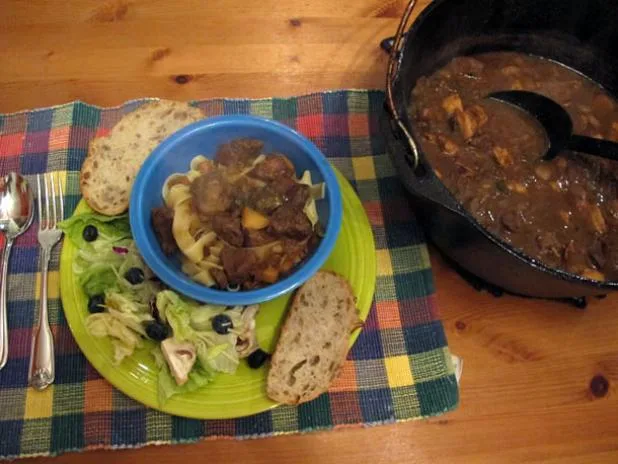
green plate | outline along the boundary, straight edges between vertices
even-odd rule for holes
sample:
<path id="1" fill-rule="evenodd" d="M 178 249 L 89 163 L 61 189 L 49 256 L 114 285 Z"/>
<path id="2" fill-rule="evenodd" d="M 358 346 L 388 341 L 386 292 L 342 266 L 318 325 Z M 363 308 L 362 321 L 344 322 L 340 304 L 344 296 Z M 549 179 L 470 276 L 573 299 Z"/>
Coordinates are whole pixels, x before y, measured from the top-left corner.
<path id="1" fill-rule="evenodd" d="M 157 370 L 149 351 L 150 347 L 146 346 L 118 366 L 113 366 L 113 349 L 109 340 L 90 337 L 85 328 L 85 320 L 88 316 L 87 299 L 78 284 L 71 270 L 76 249 L 69 240 L 64 240 L 60 263 L 61 297 L 68 325 L 79 347 L 96 370 L 115 387 L 138 402 L 170 414 L 200 419 L 221 419 L 241 417 L 259 413 L 278 406 L 268 398 L 265 391 L 267 366 L 255 370 L 242 361 L 235 375 L 221 374 L 212 382 L 198 391 L 173 397 L 161 407 L 157 399 Z M 361 318 L 365 321 L 370 309 L 376 284 L 376 258 L 373 234 L 363 206 L 350 185 L 341 174 L 336 172 L 342 193 L 343 207 L 343 218 L 341 232 L 333 251 L 323 268 L 333 270 L 346 277 L 354 289 Z M 261 305 L 257 320 L 257 336 L 261 348 L 269 352 L 273 351 L 291 293 Z M 82 199 L 74 214 L 86 212 L 89 208 Z M 360 328 L 351 335 L 350 344 L 354 343 L 360 332 Z"/>

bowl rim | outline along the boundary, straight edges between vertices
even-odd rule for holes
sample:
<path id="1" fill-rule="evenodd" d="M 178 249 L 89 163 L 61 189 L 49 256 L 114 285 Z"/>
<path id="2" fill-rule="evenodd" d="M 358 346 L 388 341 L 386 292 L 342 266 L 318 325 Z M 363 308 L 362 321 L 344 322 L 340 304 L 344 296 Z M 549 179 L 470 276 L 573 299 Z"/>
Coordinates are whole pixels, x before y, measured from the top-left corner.
<path id="1" fill-rule="evenodd" d="M 206 118 L 186 126 L 165 139 L 156 147 L 140 168 L 134 182 L 130 196 L 129 217 L 135 243 L 146 264 L 159 278 L 173 290 L 201 302 L 223 305 L 246 305 L 266 302 L 290 292 L 300 286 L 320 269 L 332 251 L 338 237 L 342 221 L 342 202 L 340 188 L 334 171 L 324 154 L 308 138 L 284 124 L 258 116 L 244 115 L 227 115 Z M 153 173 L 160 163 L 173 148 L 184 141 L 204 131 L 210 131 L 216 128 L 228 126 L 238 128 L 238 125 L 248 127 L 257 127 L 273 133 L 277 136 L 286 138 L 299 147 L 311 159 L 322 176 L 326 185 L 326 200 L 329 206 L 328 224 L 325 234 L 317 248 L 295 271 L 280 281 L 262 288 L 253 290 L 233 292 L 211 288 L 198 283 L 185 281 L 176 274 L 183 271 L 171 268 L 160 258 L 161 251 L 156 249 L 159 243 L 153 243 L 146 238 L 146 229 L 151 226 L 149 221 L 141 220 L 144 216 L 141 206 L 146 186 Z"/>

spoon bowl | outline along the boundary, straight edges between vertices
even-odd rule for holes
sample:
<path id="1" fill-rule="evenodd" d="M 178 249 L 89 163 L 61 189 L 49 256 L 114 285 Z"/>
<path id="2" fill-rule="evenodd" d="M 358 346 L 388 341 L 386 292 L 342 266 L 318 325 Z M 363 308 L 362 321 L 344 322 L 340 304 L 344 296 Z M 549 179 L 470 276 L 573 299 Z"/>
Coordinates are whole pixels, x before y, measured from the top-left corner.
<path id="1" fill-rule="evenodd" d="M 547 150 L 542 159 L 551 160 L 562 151 L 567 150 L 601 157 L 612 160 L 618 160 L 618 143 L 607 140 L 573 134 L 573 123 L 569 114 L 562 106 L 551 99 L 539 94 L 527 91 L 510 90 L 491 93 L 487 98 L 512 105 L 527 112 L 538 121 L 546 132 L 548 143 Z"/>
<path id="2" fill-rule="evenodd" d="M 26 179 L 16 173 L 10 173 L 0 179 L 0 231 L 4 232 L 7 237 L 11 236 L 14 238 L 24 232 L 31 224 L 33 220 L 33 213 L 34 209 L 33 194 Z"/>
<path id="3" fill-rule="evenodd" d="M 34 204 L 33 193 L 26 179 L 13 171 L 0 179 L 0 230 L 5 236 L 5 244 L 2 258 L 0 292 L 0 370 L 4 367 L 8 358 L 8 335 L 7 312 L 7 280 L 9 259 L 14 239 L 29 228 L 33 220 Z"/>

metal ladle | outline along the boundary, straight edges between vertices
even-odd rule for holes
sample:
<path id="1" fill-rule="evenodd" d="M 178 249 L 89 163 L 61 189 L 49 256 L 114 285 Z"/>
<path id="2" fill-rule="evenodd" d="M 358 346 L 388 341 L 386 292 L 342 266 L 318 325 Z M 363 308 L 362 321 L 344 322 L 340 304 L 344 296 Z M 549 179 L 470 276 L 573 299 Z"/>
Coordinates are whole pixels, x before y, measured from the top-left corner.
<path id="1" fill-rule="evenodd" d="M 12 172 L 0 179 L 0 230 L 5 234 L 5 245 L 2 257 L 0 293 L 0 370 L 4 367 L 8 358 L 7 288 L 8 265 L 11 250 L 15 238 L 27 230 L 32 223 L 34 210 L 33 193 L 26 179 L 16 173 Z"/>
<path id="2" fill-rule="evenodd" d="M 549 144 L 543 159 L 550 160 L 561 152 L 565 150 L 589 154 L 612 160 L 618 160 L 618 143 L 607 140 L 573 134 L 573 123 L 568 113 L 561 105 L 550 99 L 534 92 L 514 90 L 496 92 L 489 94 L 488 98 L 515 106 L 527 112 L 537 120 L 545 130 Z"/>

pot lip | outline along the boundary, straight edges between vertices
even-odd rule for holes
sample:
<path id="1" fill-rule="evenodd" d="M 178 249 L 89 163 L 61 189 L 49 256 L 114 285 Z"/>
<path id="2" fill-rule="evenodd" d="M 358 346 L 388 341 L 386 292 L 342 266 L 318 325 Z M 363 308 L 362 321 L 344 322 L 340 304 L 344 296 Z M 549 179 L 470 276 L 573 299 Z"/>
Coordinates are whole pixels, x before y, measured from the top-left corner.
<path id="1" fill-rule="evenodd" d="M 503 251 L 518 259 L 533 268 L 562 280 L 584 285 L 588 287 L 593 287 L 599 290 L 618 290 L 618 280 L 608 281 L 599 281 L 591 279 L 557 268 L 551 267 L 515 247 L 498 236 L 491 233 L 476 220 L 438 177 L 430 163 L 423 161 L 424 166 L 427 170 L 425 176 L 431 176 L 431 182 L 438 183 L 453 201 L 457 208 L 454 212 L 456 212 L 470 223 L 489 240 Z M 414 19 L 406 34 L 399 59 L 399 67 L 403 64 L 408 45 L 425 20 L 435 9 L 452 0 L 434 0 Z M 402 121 L 407 126 L 412 137 L 422 152 L 422 146 L 405 110 Z M 453 210 L 443 202 L 429 197 L 425 197 L 437 206 Z M 398 70 L 393 81 L 393 86 L 400 82 L 401 74 Z M 390 120 L 392 116 L 384 109 L 385 116 Z M 389 123 L 387 131 L 392 132 L 392 128 Z M 421 192 L 410 192 L 416 195 L 421 195 Z M 392 156 L 396 156 L 390 149 Z"/>

